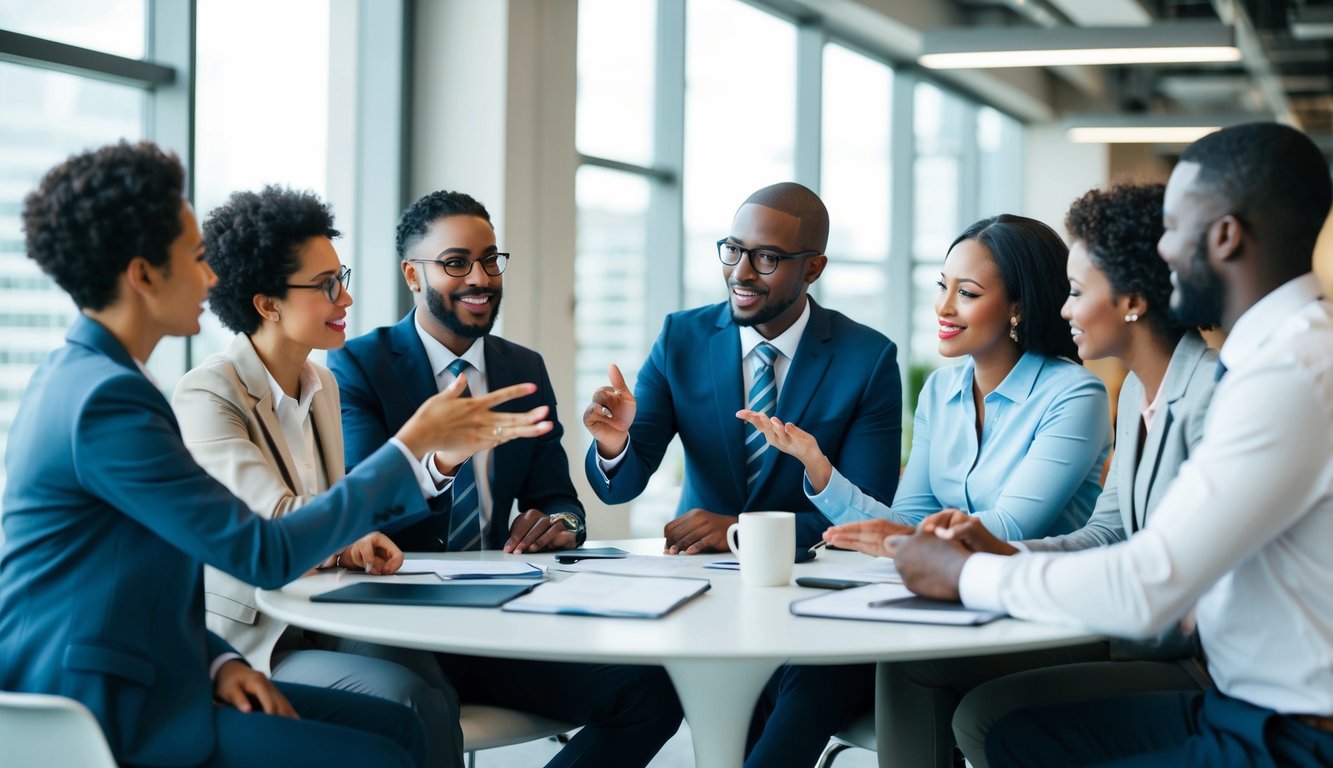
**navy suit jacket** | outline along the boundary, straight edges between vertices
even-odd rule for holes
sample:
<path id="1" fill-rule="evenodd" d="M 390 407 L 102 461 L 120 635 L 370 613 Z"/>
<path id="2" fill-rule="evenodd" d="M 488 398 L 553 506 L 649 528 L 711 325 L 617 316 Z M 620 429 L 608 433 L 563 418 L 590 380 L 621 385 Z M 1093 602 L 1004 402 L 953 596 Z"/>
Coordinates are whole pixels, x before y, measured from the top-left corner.
<path id="1" fill-rule="evenodd" d="M 211 661 L 231 647 L 205 629 L 202 570 L 205 563 L 259 586 L 276 589 L 356 538 L 405 514 L 419 514 L 425 505 L 410 466 L 396 447 L 386 446 L 357 473 L 297 512 L 272 522 L 259 517 L 196 464 L 182 440 L 172 408 L 107 328 L 81 316 L 68 333 L 66 345 L 52 354 L 34 376 L 25 393 L 8 439 L 3 522 L 5 541 L 0 553 L 0 689 L 63 695 L 81 701 L 96 716 L 118 761 L 157 765 L 194 765 L 208 760 L 215 750 L 215 713 L 209 669 Z"/>
<path id="2" fill-rule="evenodd" d="M 625 503 L 640 495 L 671 440 L 678 433 L 684 446 L 685 475 L 678 515 L 696 507 L 722 514 L 767 510 L 797 511 L 797 543 L 815 543 L 830 523 L 809 501 L 803 489 L 804 469 L 797 459 L 772 449 L 766 451 L 755 485 L 747 491 L 744 467 L 744 423 L 734 416 L 744 405 L 739 332 L 725 303 L 668 314 L 660 335 L 638 375 L 635 390 L 637 405 L 627 454 L 607 482 L 596 462 L 596 444 L 590 447 L 585 464 L 586 475 L 595 492 L 607 503 Z M 848 480 L 887 505 L 892 502 L 900 474 L 902 399 L 895 344 L 882 334 L 810 301 L 810 317 L 777 399 L 775 416 L 814 435 L 821 449 Z"/>
<path id="3" fill-rule="evenodd" d="M 488 390 L 493 391 L 516 383 L 535 382 L 537 392 L 498 406 L 498 411 L 521 412 L 543 405 L 549 406 L 553 429 L 539 438 L 514 440 L 498 446 L 492 452 L 490 487 L 493 516 L 483 548 L 502 549 L 509 537 L 508 515 L 516 498 L 522 510 L 534 508 L 546 513 L 571 512 L 584 519 L 584 512 L 569 477 L 568 459 L 559 441 L 564 431 L 557 417 L 555 396 L 542 357 L 535 351 L 494 336 L 486 336 L 484 344 Z M 343 349 L 330 351 L 327 362 L 339 385 L 347 469 L 360 465 L 375 447 L 400 428 L 428 398 L 438 393 L 436 380 L 415 325 L 412 311 L 402 321 L 348 341 Z M 432 516 L 381 529 L 406 551 L 442 551 L 439 524 L 447 523 L 452 494 L 445 493 L 431 501 Z"/>

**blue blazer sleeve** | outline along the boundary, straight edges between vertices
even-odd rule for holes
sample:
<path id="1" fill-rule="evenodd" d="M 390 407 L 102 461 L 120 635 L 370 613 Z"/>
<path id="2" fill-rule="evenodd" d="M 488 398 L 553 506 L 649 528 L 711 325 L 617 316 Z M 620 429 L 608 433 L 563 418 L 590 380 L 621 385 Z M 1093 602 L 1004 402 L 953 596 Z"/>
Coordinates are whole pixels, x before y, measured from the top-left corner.
<path id="1" fill-rule="evenodd" d="M 233 646 L 220 636 L 211 631 L 207 631 L 206 635 L 208 647 L 208 657 L 211 661 L 225 654 L 234 653 L 240 655 L 244 658 Z"/>
<path id="2" fill-rule="evenodd" d="M 674 404 L 670 385 L 664 373 L 666 349 L 671 332 L 672 317 L 667 316 L 662 331 L 638 374 L 635 385 L 636 416 L 629 430 L 629 445 L 625 457 L 606 479 L 597 463 L 596 441 L 590 446 L 585 462 L 585 473 L 589 483 L 601 500 L 609 504 L 627 503 L 637 497 L 644 489 L 649 479 L 658 467 L 667 448 L 677 431 Z"/>

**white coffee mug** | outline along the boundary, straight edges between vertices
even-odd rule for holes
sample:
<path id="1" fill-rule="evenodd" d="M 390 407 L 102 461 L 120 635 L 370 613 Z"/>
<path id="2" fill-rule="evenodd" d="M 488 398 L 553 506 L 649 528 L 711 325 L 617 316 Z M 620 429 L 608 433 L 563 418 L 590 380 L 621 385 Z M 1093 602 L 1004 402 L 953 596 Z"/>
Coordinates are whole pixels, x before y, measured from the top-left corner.
<path id="1" fill-rule="evenodd" d="M 791 512 L 746 512 L 739 515 L 739 522 L 730 526 L 727 532 L 727 539 L 730 549 L 740 559 L 742 584 L 754 586 L 784 586 L 791 582 L 795 553 L 795 515 Z M 738 533 L 743 546 L 738 541 Z"/>

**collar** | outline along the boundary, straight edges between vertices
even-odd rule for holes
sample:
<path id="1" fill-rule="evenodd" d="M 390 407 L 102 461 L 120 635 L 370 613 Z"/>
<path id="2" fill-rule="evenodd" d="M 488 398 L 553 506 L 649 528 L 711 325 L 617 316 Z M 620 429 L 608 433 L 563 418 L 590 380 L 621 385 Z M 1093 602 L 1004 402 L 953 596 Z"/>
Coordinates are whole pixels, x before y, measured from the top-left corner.
<path id="1" fill-rule="evenodd" d="M 413 321 L 415 328 L 427 356 L 433 376 L 437 378 L 443 373 L 454 360 L 461 358 L 465 360 L 484 376 L 486 372 L 484 349 L 484 337 L 479 338 L 461 355 L 456 355 L 436 339 L 428 333 L 414 316 Z"/>
<path id="2" fill-rule="evenodd" d="M 300 375 L 300 392 L 299 399 L 290 398 L 284 391 L 268 369 L 264 367 L 264 372 L 272 394 L 274 412 L 278 413 L 289 400 L 299 411 L 307 411 L 314 395 L 322 389 L 322 383 L 312 363 L 308 359 L 304 362 Z"/>
<path id="3" fill-rule="evenodd" d="M 1022 404 L 1030 396 L 1046 360 L 1044 356 L 1030 352 L 1025 352 L 992 394 L 998 394 L 1016 404 Z M 975 374 L 975 364 L 970 356 L 963 366 L 962 374 L 958 378 L 952 395 L 960 397 L 964 395 L 971 396 L 971 389 Z"/>
<path id="4" fill-rule="evenodd" d="M 1308 272 L 1276 288 L 1239 317 L 1219 352 L 1222 363 L 1229 369 L 1234 369 L 1260 350 L 1272 332 L 1288 317 L 1300 311 L 1302 307 L 1318 298 L 1322 292 L 1318 277 L 1312 272 Z"/>
<path id="5" fill-rule="evenodd" d="M 803 311 L 793 324 L 785 331 L 774 339 L 766 339 L 752 326 L 739 326 L 739 335 L 742 360 L 746 359 L 759 343 L 767 342 L 774 347 L 789 360 L 793 359 L 811 315 L 811 303 L 807 295 Z"/>

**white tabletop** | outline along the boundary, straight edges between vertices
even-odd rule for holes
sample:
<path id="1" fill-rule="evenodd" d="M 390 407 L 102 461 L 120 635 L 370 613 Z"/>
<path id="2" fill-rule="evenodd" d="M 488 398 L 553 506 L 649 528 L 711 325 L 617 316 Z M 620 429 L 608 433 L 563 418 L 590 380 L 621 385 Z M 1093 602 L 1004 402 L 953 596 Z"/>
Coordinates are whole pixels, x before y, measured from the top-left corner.
<path id="1" fill-rule="evenodd" d="M 351 639 L 411 648 L 509 658 L 540 658 L 578 662 L 663 664 L 671 675 L 690 724 L 698 766 L 739 766 L 749 714 L 766 679 L 783 663 L 834 664 L 982 655 L 1054 647 L 1099 639 L 1097 635 L 1075 628 L 1003 619 L 981 627 L 955 627 L 801 617 L 789 613 L 790 602 L 822 593 L 818 590 L 793 586 L 764 588 L 741 585 L 739 572 L 704 569 L 705 564 L 731 555 L 697 555 L 677 574 L 709 578 L 713 588 L 662 619 L 638 619 L 511 613 L 494 609 L 310 603 L 311 595 L 369 579 L 440 584 L 434 576 L 375 577 L 339 572 L 323 573 L 303 578 L 279 590 L 258 591 L 258 607 L 269 615 L 295 625 Z M 817 576 L 871 562 L 864 554 L 822 551 L 814 562 L 795 565 L 794 577 Z M 470 553 L 410 555 L 414 558 L 440 557 L 455 560 L 515 560 L 551 566 L 555 554 L 514 556 L 495 551 Z M 662 539 L 589 543 L 618 546 L 637 554 L 662 554 Z"/>

